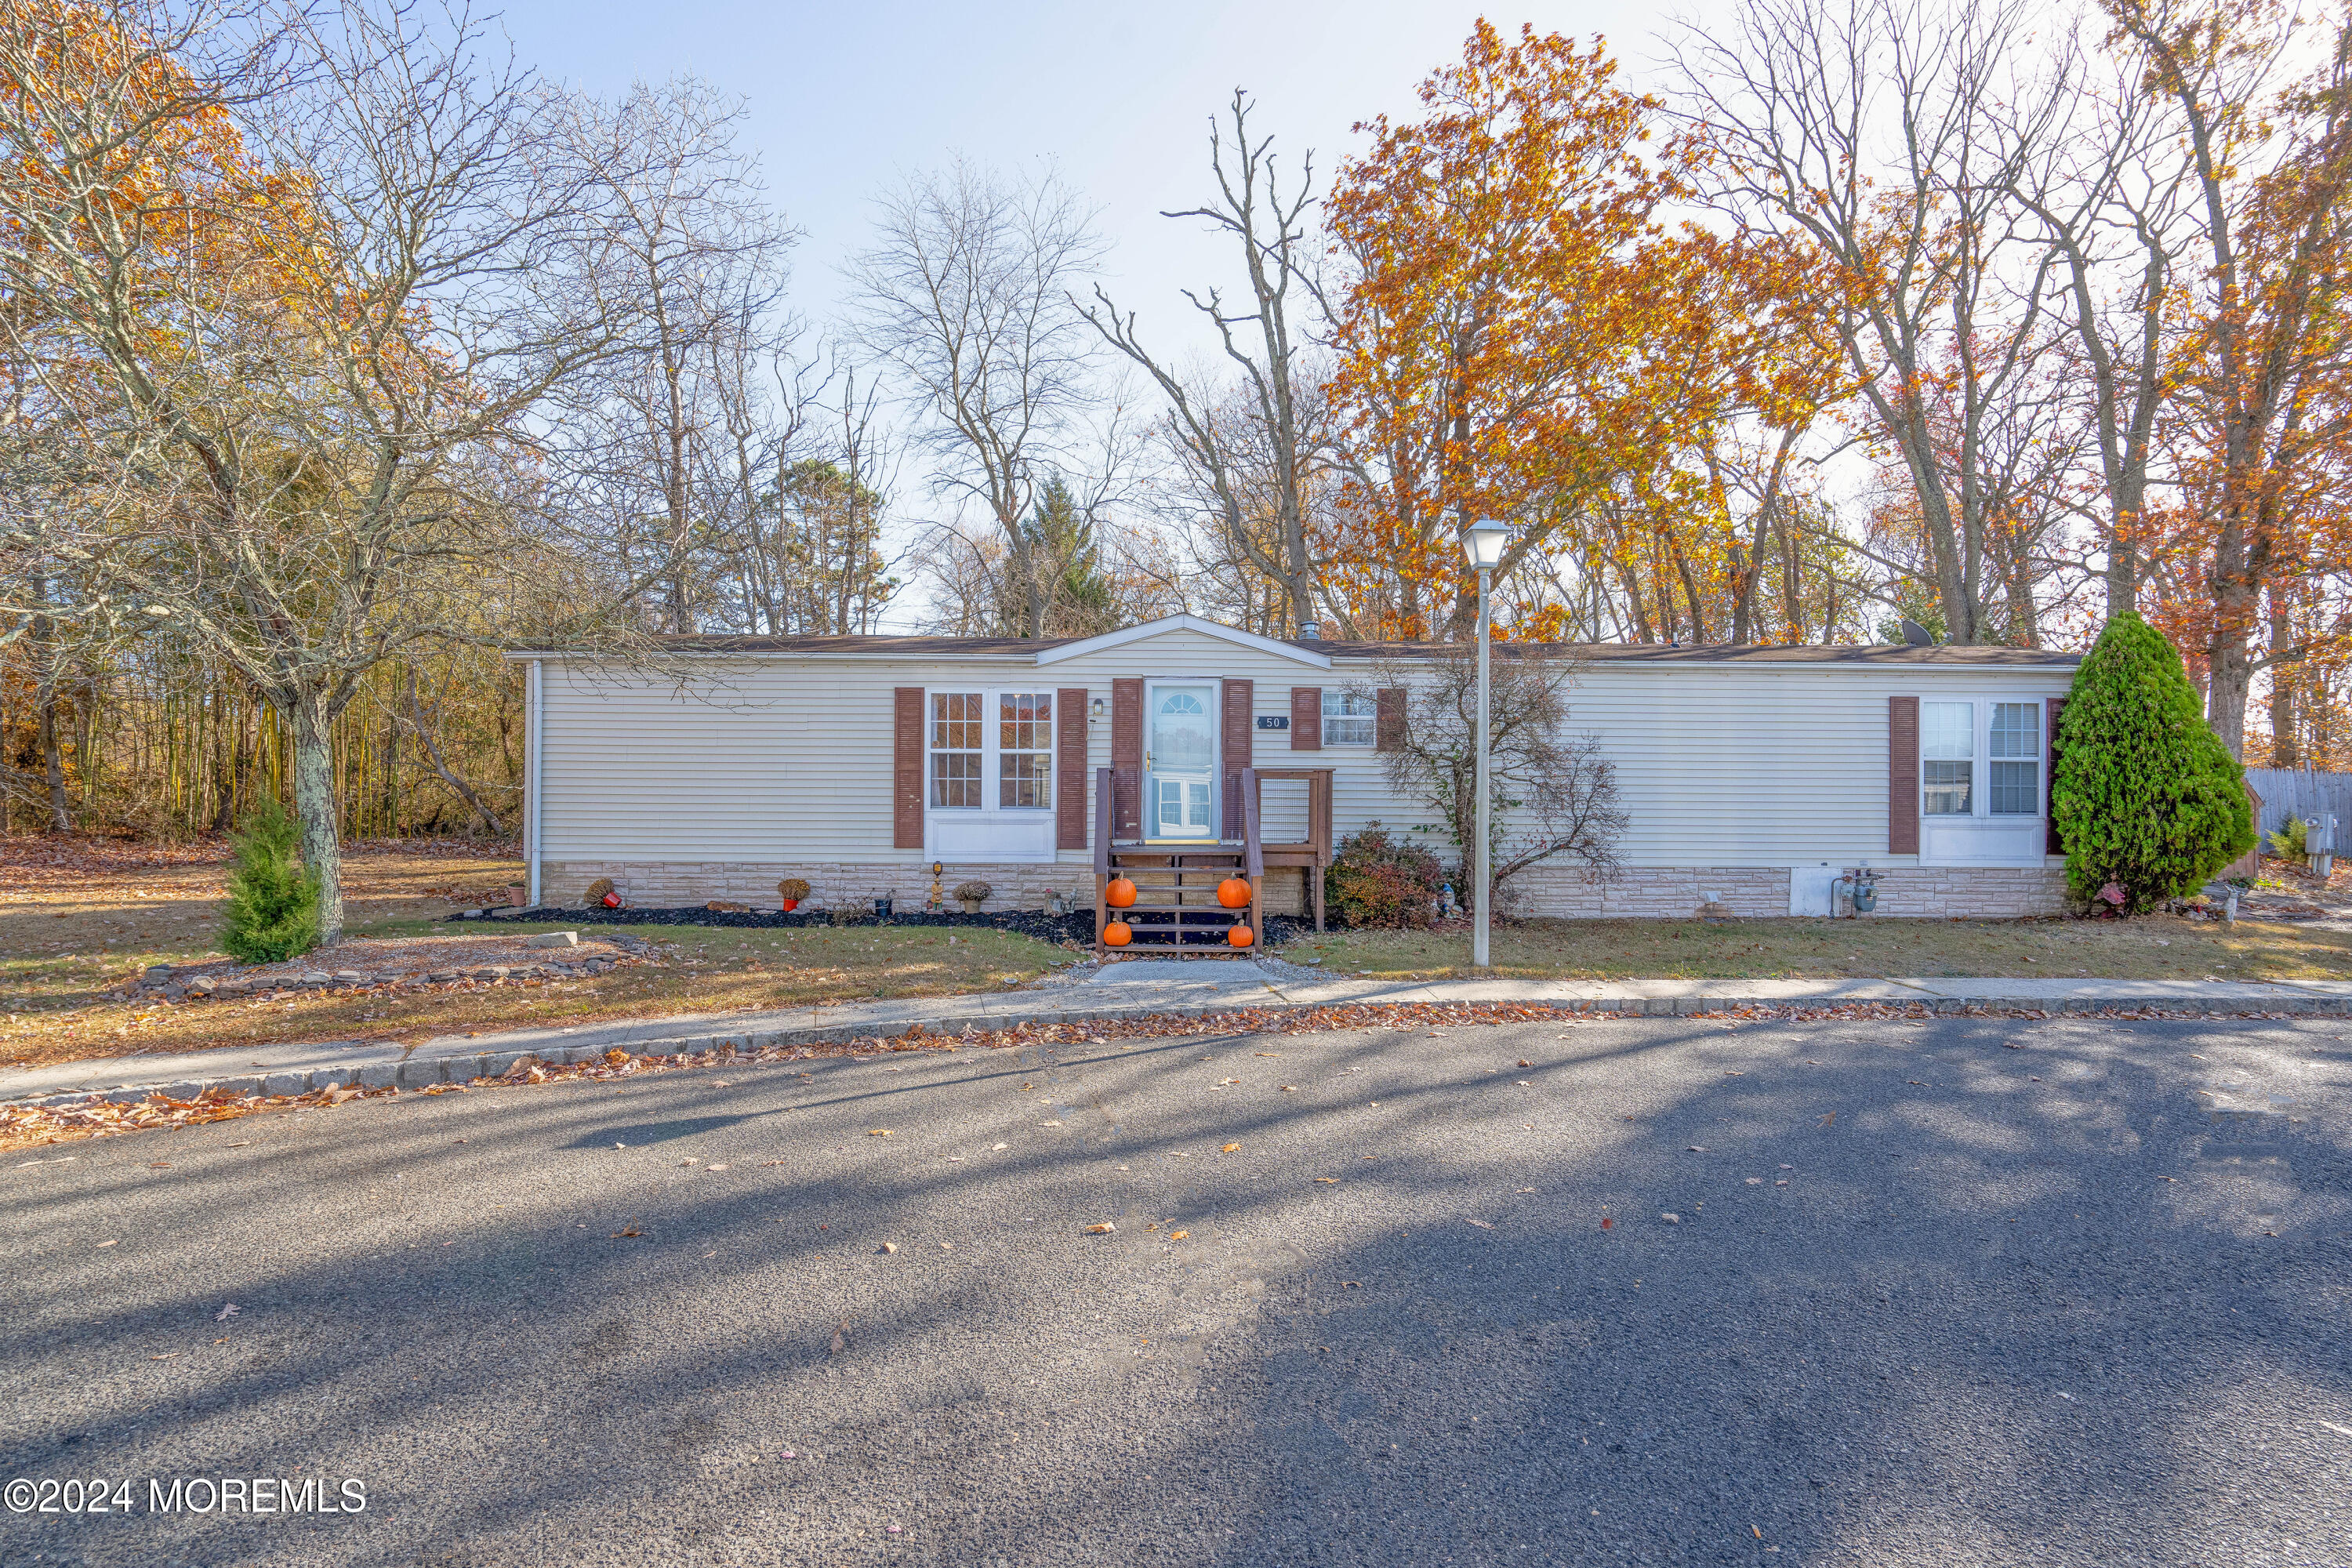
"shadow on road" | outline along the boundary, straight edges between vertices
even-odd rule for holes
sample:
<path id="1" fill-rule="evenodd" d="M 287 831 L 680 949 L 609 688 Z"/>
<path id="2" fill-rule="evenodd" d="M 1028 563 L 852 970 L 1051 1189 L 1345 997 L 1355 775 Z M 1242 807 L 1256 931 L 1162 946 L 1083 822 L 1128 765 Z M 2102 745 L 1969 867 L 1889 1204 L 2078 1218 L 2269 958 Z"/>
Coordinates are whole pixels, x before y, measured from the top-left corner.
<path id="1" fill-rule="evenodd" d="M 239 1123 L 93 1146 L 79 1175 L 12 1194 L 5 1355 L 20 1380 L 0 1432 L 6 1474 L 365 1475 L 371 1511 L 358 1519 L 5 1520 L 0 1541 L 93 1561 L 898 1561 L 1139 1563 L 2196 1562 L 2343 1551 L 2313 1510 L 2351 1484 L 2352 1344 L 2342 1325 L 2352 1185 L 2340 1121 L 2216 1122 L 2196 1091 L 2248 1067 L 2250 1042 L 2306 1058 L 2327 1036 L 2293 1026 L 1759 1025 L 1651 1022 L 1193 1039 L 735 1072 L 357 1107 L 278 1124 L 240 1149 Z M 139 1238 L 108 1257 L 85 1242 L 115 1228 Z"/>

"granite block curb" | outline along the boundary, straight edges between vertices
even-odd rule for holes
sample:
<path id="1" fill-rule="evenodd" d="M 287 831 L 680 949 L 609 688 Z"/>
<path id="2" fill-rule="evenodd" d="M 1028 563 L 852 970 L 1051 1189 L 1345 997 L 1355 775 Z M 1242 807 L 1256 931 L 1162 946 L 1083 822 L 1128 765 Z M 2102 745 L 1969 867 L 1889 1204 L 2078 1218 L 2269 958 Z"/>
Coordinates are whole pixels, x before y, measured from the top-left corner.
<path id="1" fill-rule="evenodd" d="M 1642 1016 L 1685 1016 L 1747 1010 L 1799 1012 L 1858 1005 L 1920 1008 L 1936 1016 L 2008 1015 L 2084 1016 L 2151 1008 L 2215 1017 L 2352 1015 L 2352 998 L 2320 995 L 2265 998 L 2261 1005 L 2203 1005 L 2180 997 L 2069 998 L 2060 1002 L 2031 997 L 1806 998 L 1685 994 L 1669 997 L 1519 998 L 1451 1005 L 1529 1005 L 1573 1014 Z M 684 1035 L 632 1041 L 625 1053 L 635 1057 L 737 1052 L 899 1037 L 917 1029 L 943 1043 L 963 1034 L 1035 1025 L 1118 1021 L 1155 1016 L 1193 1016 L 1241 1011 L 1279 1015 L 1334 1005 L 1446 1005 L 1409 998 L 1297 1000 L 1253 997 L 1049 1009 L 1024 1009 L 879 1022 Z M 584 1046 L 412 1057 L 401 1061 L 148 1083 L 0 1100 L 0 1105 L 66 1106 L 97 1100 L 129 1102 L 159 1091 L 175 1100 L 194 1100 L 210 1089 L 228 1094 L 294 1095 L 338 1087 L 418 1089 L 500 1076 L 520 1061 L 534 1059 L 552 1065 L 577 1065 L 622 1047 Z"/>

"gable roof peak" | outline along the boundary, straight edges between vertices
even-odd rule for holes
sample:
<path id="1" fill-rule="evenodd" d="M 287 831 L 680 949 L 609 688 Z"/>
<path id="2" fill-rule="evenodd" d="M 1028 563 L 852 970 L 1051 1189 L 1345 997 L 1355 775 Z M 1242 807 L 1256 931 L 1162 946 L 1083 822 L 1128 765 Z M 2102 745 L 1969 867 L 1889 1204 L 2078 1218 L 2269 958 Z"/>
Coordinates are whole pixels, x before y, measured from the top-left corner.
<path id="1" fill-rule="evenodd" d="M 1039 650 L 1035 663 L 1043 666 L 1131 644 L 1172 631 L 1191 631 L 1298 664 L 1325 670 L 1332 667 L 1329 655 L 1316 649 L 1252 633 L 1187 614 L 1179 614 L 1090 637 L 1074 640 Z"/>

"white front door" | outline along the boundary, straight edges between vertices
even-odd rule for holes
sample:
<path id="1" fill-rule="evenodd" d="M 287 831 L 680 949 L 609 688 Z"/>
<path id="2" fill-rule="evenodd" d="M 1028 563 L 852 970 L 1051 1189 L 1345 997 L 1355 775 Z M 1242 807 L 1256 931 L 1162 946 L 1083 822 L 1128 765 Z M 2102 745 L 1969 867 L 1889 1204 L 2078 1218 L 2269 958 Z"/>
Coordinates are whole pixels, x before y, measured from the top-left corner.
<path id="1" fill-rule="evenodd" d="M 1216 839 L 1215 816 L 1218 748 L 1217 687 L 1214 682 L 1152 682 L 1147 686 L 1146 837 L 1154 839 Z"/>

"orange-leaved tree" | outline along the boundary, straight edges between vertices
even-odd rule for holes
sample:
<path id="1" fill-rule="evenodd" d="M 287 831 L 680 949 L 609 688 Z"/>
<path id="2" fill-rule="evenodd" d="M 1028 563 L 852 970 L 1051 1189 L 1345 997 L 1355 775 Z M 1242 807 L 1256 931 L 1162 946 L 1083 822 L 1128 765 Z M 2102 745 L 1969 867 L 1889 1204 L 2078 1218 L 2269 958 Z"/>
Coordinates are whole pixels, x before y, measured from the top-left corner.
<path id="1" fill-rule="evenodd" d="M 1426 113 L 1411 122 L 1370 121 L 1371 146 L 1341 168 L 1330 203 L 1330 226 L 1351 275 L 1336 310 L 1332 399 L 1349 433 L 1349 484 L 1334 515 L 1353 535 L 1350 552 L 1381 563 L 1363 581 L 1392 589 L 1389 604 L 1351 605 L 1360 626 L 1381 636 L 1462 635 L 1475 615 L 1460 542 L 1478 519 L 1504 518 L 1521 529 L 1504 561 L 1507 573 L 1624 473 L 1654 467 L 1660 432 L 1672 423 L 1682 389 L 1650 363 L 1690 304 L 1695 247 L 1661 226 L 1661 208 L 1687 194 L 1697 142 L 1659 132 L 1660 101 L 1622 89 L 1605 49 L 1527 28 L 1511 43 L 1482 19 L 1457 64 L 1434 72 L 1418 89 Z"/>

